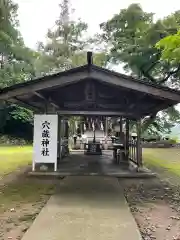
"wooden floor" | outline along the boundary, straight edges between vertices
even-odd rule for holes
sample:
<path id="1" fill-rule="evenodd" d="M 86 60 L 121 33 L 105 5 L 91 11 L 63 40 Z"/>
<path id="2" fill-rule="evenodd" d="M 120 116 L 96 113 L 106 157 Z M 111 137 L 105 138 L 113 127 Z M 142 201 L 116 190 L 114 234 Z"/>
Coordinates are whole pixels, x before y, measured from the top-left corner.
<path id="1" fill-rule="evenodd" d="M 58 171 L 56 172 L 51 171 L 45 172 L 31 172 L 30 175 L 35 175 L 58 176 L 103 176 L 126 177 L 151 177 L 155 175 L 146 169 L 142 169 L 141 172 L 137 172 L 137 169 L 131 164 L 127 165 L 121 164 L 120 165 L 115 163 L 113 159 L 113 152 L 111 151 L 103 151 L 103 154 L 98 156 L 96 155 L 84 155 L 84 151 L 72 151 L 69 156 L 61 160 L 61 161 L 58 166 Z"/>

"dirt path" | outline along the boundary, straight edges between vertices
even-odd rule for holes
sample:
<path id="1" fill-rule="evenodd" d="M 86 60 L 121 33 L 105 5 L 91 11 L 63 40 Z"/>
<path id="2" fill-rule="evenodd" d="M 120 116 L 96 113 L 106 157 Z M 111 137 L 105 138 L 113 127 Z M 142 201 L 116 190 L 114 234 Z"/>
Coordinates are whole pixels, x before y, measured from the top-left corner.
<path id="1" fill-rule="evenodd" d="M 13 240 L 17 240 L 21 239 L 24 234 L 30 226 L 35 218 L 42 208 L 46 203 L 50 196 L 53 192 L 53 185 L 52 181 L 42 181 L 35 179 L 29 179 L 26 174 L 29 168 L 30 167 L 23 167 L 14 172 L 7 175 L 0 179 L 0 240 L 7 240 L 11 239 Z"/>
<path id="2" fill-rule="evenodd" d="M 19 177 L 20 177 L 25 174 L 29 171 L 31 170 L 31 166 L 23 166 L 25 167 L 21 167 L 10 173 L 5 175 L 0 176 L 0 187 L 2 187 L 9 184 L 9 183 L 13 183 L 12 182 L 17 180 L 18 178 Z"/>
<path id="3" fill-rule="evenodd" d="M 149 240 L 153 239 L 162 240 L 180 240 L 180 187 L 177 185 L 173 185 L 170 183 L 158 178 L 142 180 L 135 179 L 133 180 L 125 180 L 121 181 L 122 186 L 124 187 L 124 191 L 132 212 L 136 220 L 139 227 L 144 240 Z"/>

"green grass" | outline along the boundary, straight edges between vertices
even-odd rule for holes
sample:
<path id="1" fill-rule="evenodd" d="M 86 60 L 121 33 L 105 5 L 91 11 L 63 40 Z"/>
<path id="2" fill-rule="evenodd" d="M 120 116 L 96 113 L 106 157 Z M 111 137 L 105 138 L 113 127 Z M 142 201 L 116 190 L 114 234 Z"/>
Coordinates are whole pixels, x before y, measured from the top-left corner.
<path id="1" fill-rule="evenodd" d="M 150 166 L 158 167 L 168 171 L 171 173 L 177 175 L 175 176 L 180 176 L 180 149 L 170 148 L 168 149 L 144 149 L 143 152 L 143 158 L 145 165 Z"/>
<path id="2" fill-rule="evenodd" d="M 53 194 L 55 186 L 51 183 L 53 182 L 48 182 L 44 183 L 44 182 L 29 178 L 25 176 L 22 178 L 18 179 L 14 182 L 12 182 L 7 185 L 1 189 L 0 190 L 1 191 L 0 196 L 0 212 L 16 207 L 20 208 L 21 207 L 25 204 L 35 204 L 39 202 L 42 203 L 48 199 L 51 194 Z"/>
<path id="3" fill-rule="evenodd" d="M 46 182 L 35 179 L 30 178 L 24 174 L 19 174 L 18 177 L 11 182 L 0 188 L 0 212 L 10 209 L 14 207 L 21 207 L 25 204 L 33 204 L 38 202 L 42 202 L 48 199 L 48 196 L 53 193 L 54 189 L 54 184 L 51 182 L 46 181 Z M 0 177 L 4 175 L 12 172 L 12 174 L 16 170 L 21 167 L 26 166 L 32 162 L 32 146 L 27 146 L 19 147 L 15 146 L 13 147 L 0 147 Z"/>
<path id="4" fill-rule="evenodd" d="M 20 167 L 27 166 L 25 165 L 31 164 L 32 160 L 32 147 L 30 146 L 20 146 L 22 147 L 16 146 L 12 146 L 10 147 L 0 147 L 0 176 L 5 175 L 14 171 Z"/>

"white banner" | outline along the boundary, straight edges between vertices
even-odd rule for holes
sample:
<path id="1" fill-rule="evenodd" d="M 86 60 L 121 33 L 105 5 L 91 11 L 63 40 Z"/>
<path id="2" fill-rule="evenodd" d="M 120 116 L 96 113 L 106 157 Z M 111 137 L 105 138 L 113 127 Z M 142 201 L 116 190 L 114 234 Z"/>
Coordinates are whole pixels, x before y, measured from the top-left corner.
<path id="1" fill-rule="evenodd" d="M 57 160 L 57 144 L 58 124 L 58 116 L 56 115 L 34 115 L 34 134 L 33 151 L 34 149 L 33 156 L 33 162 L 35 166 L 35 163 L 53 163 L 55 164 L 55 168 L 56 170 Z"/>

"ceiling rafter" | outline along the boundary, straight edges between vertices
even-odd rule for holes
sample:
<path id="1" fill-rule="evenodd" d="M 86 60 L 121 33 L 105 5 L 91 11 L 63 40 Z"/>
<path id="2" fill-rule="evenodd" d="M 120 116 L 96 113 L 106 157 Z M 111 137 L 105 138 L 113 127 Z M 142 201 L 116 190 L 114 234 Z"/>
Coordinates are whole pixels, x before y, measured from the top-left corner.
<path id="1" fill-rule="evenodd" d="M 33 94 L 42 99 L 42 101 L 43 99 L 45 103 L 48 104 L 48 103 L 54 107 L 54 108 L 59 109 L 59 107 L 51 98 L 47 98 L 42 94 L 35 91 L 34 93 L 33 91 Z"/>

